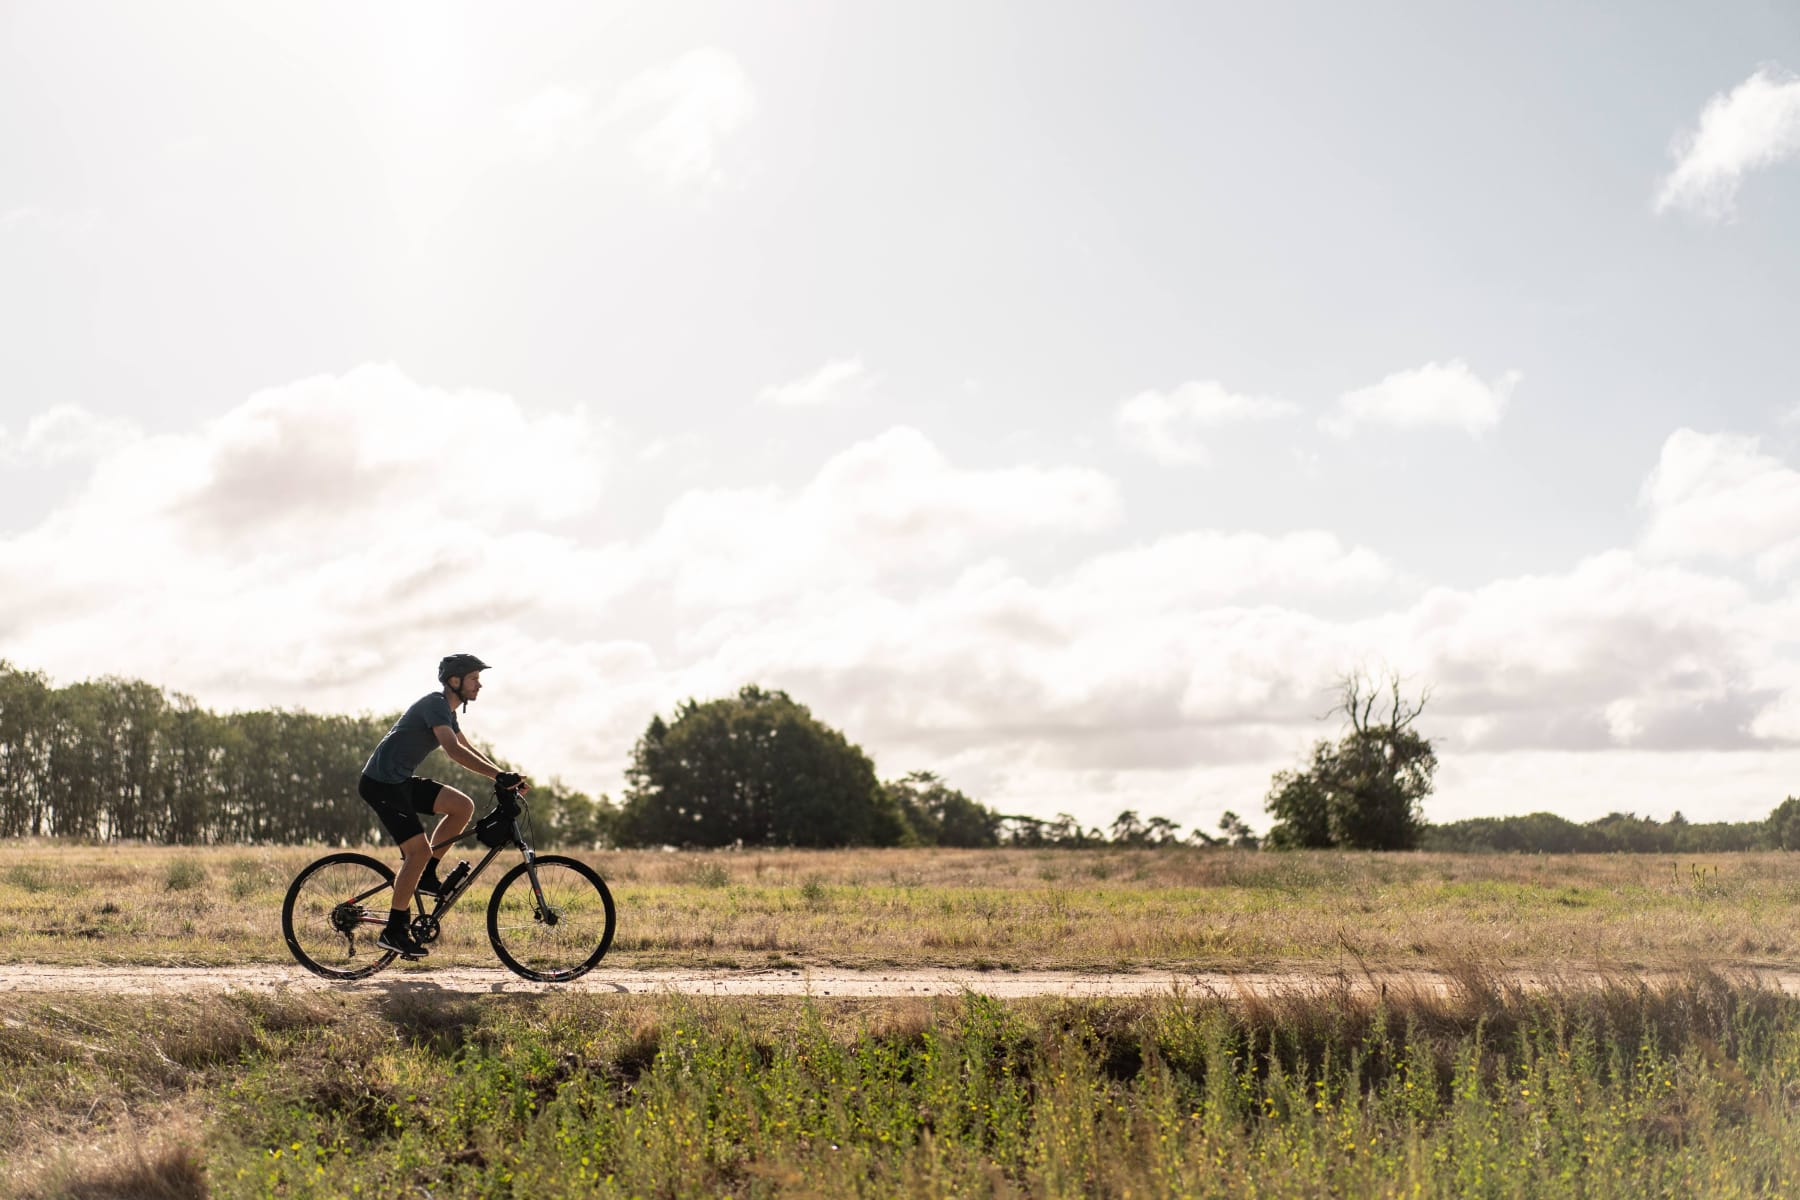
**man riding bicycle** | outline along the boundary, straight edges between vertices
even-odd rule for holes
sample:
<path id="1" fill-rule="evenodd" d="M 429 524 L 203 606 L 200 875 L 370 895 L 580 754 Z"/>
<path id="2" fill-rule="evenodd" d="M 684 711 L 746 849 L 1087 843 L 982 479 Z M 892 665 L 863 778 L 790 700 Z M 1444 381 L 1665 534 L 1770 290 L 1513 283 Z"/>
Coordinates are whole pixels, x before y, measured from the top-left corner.
<path id="1" fill-rule="evenodd" d="M 455 653 L 440 660 L 438 676 L 442 690 L 424 696 L 409 707 L 380 742 L 363 768 L 358 791 L 400 846 L 404 864 L 395 879 L 388 923 L 376 944 L 411 960 L 425 957 L 430 952 L 413 938 L 406 922 L 414 891 L 437 896 L 442 888 L 436 865 L 448 844 L 433 851 L 432 842 L 446 843 L 462 833 L 474 814 L 474 801 L 456 788 L 412 774 L 432 749 L 440 746 L 455 763 L 493 780 L 501 789 L 529 790 L 522 775 L 504 771 L 474 748 L 462 734 L 455 709 L 475 700 L 481 688 L 480 672 L 490 667 L 473 654 Z M 440 815 L 430 838 L 425 833 L 419 815 L 428 813 Z"/>

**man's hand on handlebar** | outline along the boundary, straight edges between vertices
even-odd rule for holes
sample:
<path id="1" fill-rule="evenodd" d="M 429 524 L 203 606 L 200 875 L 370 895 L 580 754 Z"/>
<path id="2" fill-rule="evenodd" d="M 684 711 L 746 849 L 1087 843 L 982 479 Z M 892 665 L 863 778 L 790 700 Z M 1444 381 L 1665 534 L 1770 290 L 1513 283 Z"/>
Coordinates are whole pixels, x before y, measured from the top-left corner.
<path id="1" fill-rule="evenodd" d="M 516 791 L 521 795 L 529 791 L 529 784 L 523 775 L 513 772 L 500 772 L 494 780 L 497 790 Z"/>

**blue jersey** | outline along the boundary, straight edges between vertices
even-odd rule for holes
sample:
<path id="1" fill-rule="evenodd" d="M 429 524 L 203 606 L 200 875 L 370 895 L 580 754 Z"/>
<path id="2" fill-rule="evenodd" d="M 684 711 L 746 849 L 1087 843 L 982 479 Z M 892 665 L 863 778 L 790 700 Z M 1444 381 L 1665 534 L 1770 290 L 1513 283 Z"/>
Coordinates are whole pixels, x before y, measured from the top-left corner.
<path id="1" fill-rule="evenodd" d="M 434 729 L 445 724 L 460 733 L 456 716 L 442 691 L 424 696 L 408 708 L 374 750 L 363 770 L 364 774 L 382 783 L 399 784 L 410 778 L 418 766 L 439 743 Z"/>

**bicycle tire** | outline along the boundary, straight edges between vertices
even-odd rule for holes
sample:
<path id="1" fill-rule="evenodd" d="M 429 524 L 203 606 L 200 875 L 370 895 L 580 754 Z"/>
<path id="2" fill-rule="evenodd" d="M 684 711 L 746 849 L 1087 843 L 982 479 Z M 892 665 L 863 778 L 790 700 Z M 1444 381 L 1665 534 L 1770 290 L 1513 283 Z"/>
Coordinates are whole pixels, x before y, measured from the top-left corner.
<path id="1" fill-rule="evenodd" d="M 321 907 L 326 896 L 342 894 L 346 889 L 355 894 L 383 880 L 391 890 L 395 872 L 369 855 L 347 852 L 325 856 L 304 867 L 291 884 L 282 906 L 282 929 L 287 945 L 298 962 L 313 973 L 329 979 L 348 980 L 365 978 L 388 966 L 397 955 L 375 945 L 376 925 L 360 918 L 355 928 L 367 933 L 366 946 L 377 955 L 365 965 L 350 968 L 346 963 L 355 957 L 355 945 L 331 924 L 334 910 Z M 326 949 L 343 940 L 347 951 L 341 958 L 326 955 Z M 345 867 L 344 878 L 328 881 L 323 877 L 330 868 Z M 385 925 L 388 901 L 382 901 L 380 909 L 373 910 Z M 318 902 L 302 897 L 314 891 L 319 893 Z"/>
<path id="2" fill-rule="evenodd" d="M 491 945 L 503 964 L 517 975 L 536 982 L 568 982 L 590 971 L 609 949 L 616 927 L 616 909 L 610 892 L 601 876 L 584 862 L 562 855 L 543 855 L 515 865 L 495 884 L 488 908 L 488 930 Z M 584 918 L 603 913 L 603 929 L 591 944 L 593 922 L 589 920 L 559 938 L 535 936 L 567 919 L 563 910 L 576 908 Z M 554 878 L 546 890 L 557 893 L 551 904 L 559 918 L 546 922 L 526 872 L 533 868 Z M 545 968 L 543 961 L 562 961 L 567 953 L 581 956 L 564 967 Z M 597 899 L 598 911 L 588 911 L 587 905 Z M 530 913 L 532 925 L 523 925 L 523 915 Z"/>

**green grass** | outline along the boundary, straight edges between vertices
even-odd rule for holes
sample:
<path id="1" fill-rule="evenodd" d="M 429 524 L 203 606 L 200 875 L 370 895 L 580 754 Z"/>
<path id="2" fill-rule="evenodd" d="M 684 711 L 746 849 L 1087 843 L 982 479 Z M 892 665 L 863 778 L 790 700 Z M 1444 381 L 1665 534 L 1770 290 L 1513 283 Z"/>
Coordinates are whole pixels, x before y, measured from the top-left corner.
<path id="1" fill-rule="evenodd" d="M 193 856 L 184 856 L 170 861 L 165 869 L 164 882 L 167 891 L 189 891 L 200 887 L 208 881 L 208 873 L 204 865 Z"/>
<path id="2" fill-rule="evenodd" d="M 1652 990 L 1628 984 L 1524 994 L 1464 965 L 1454 995 L 1365 998 L 1326 988 L 1261 998 L 1176 997 L 1145 1001 L 732 1002 L 581 995 L 468 999 L 397 987 L 385 999 L 322 994 L 141 1000 L 16 996 L 0 997 L 0 1144 L 40 1149 L 7 1167 L 11 1194 L 226 1196 L 1172 1196 L 1591 1197 L 1795 1195 L 1800 1180 L 1800 1001 L 1700 973 Z M 55 1147 L 97 1140 L 100 1148 L 71 1156 Z"/>
<path id="3" fill-rule="evenodd" d="M 782 851 L 585 853 L 611 884 L 621 915 L 607 969 L 766 965 L 771 962 L 874 969 L 992 965 L 1022 969 L 1158 969 L 1239 970 L 1367 964 L 1401 969 L 1462 956 L 1523 966 L 1781 965 L 1800 959 L 1800 930 L 1790 917 L 1800 896 L 1794 858 L 1777 853 L 1721 855 L 1691 861 L 1644 856 L 1545 857 L 1452 855 L 1283 854 L 1187 849 L 1160 851 Z M 289 962 L 279 930 L 279 907 L 290 878 L 320 849 L 95 847 L 14 843 L 0 847 L 0 963 L 221 965 Z M 491 868 L 449 918 L 432 963 L 491 966 L 480 913 L 498 869 Z"/>

